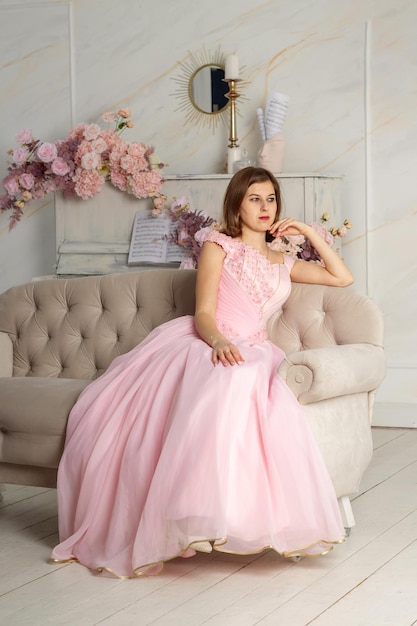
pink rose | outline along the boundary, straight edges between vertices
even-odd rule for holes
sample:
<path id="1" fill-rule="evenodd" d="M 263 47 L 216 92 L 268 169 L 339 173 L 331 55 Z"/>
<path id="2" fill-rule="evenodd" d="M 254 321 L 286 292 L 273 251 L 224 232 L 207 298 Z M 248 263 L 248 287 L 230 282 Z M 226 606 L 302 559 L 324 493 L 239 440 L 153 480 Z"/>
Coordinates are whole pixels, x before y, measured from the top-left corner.
<path id="1" fill-rule="evenodd" d="M 43 143 L 38 149 L 36 153 L 38 157 L 42 162 L 47 163 L 52 162 L 57 156 L 57 149 L 55 144 L 51 143 Z"/>
<path id="2" fill-rule="evenodd" d="M 51 167 L 51 169 L 54 174 L 60 176 L 65 176 L 70 170 L 70 168 L 63 158 L 59 157 L 58 157 L 52 162 Z"/>
<path id="3" fill-rule="evenodd" d="M 97 153 L 93 152 L 88 152 L 82 156 L 81 161 L 81 165 L 83 169 L 88 170 L 93 170 L 97 168 L 100 164 L 101 160 L 99 155 Z"/>
<path id="4" fill-rule="evenodd" d="M 33 188 L 35 181 L 35 180 L 32 174 L 27 173 L 23 173 L 19 178 L 19 183 L 23 188 L 28 190 Z"/>
<path id="5" fill-rule="evenodd" d="M 347 234 L 347 227 L 345 226 L 343 226 L 338 229 L 337 234 L 342 238 L 346 236 Z"/>
<path id="6" fill-rule="evenodd" d="M 27 159 L 29 155 L 28 150 L 25 148 L 17 148 L 13 153 L 13 161 L 18 165 L 22 165 Z"/>
<path id="7" fill-rule="evenodd" d="M 32 131 L 28 129 L 21 129 L 15 136 L 16 141 L 19 143 L 26 144 L 31 142 L 32 138 Z"/>
<path id="8" fill-rule="evenodd" d="M 88 124 L 84 131 L 84 135 L 85 139 L 89 141 L 94 140 L 98 138 L 102 129 L 101 128 L 98 124 Z"/>
<path id="9" fill-rule="evenodd" d="M 118 116 L 116 115 L 118 114 L 112 111 L 110 111 L 102 114 L 101 118 L 105 123 L 109 123 L 116 122 Z"/>
<path id="10" fill-rule="evenodd" d="M 13 196 L 17 194 L 19 190 L 19 187 L 17 181 L 14 177 L 7 177 L 3 182 L 4 187 L 9 195 Z"/>

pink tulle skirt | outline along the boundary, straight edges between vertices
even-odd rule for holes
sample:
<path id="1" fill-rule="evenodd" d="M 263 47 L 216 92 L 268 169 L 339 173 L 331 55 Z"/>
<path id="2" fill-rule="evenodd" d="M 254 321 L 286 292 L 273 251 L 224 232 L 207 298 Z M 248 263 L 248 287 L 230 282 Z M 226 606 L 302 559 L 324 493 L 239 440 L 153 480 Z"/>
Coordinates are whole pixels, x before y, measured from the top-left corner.
<path id="1" fill-rule="evenodd" d="M 58 490 L 60 544 L 53 550 L 52 559 L 58 561 L 76 560 L 92 570 L 107 571 L 120 577 L 159 572 L 163 563 L 202 546 L 231 553 L 246 554 L 271 549 L 284 556 L 323 554 L 343 539 L 344 531 L 333 486 L 302 408 L 276 371 L 284 355 L 280 349 L 268 341 L 253 343 L 243 340 L 237 342 L 246 362 L 232 367 L 213 366 L 210 359 L 211 349 L 196 335 L 193 317 L 183 317 L 159 326 L 137 348 L 115 360 L 106 373 L 85 389 L 70 415 L 65 449 L 59 469 Z"/>

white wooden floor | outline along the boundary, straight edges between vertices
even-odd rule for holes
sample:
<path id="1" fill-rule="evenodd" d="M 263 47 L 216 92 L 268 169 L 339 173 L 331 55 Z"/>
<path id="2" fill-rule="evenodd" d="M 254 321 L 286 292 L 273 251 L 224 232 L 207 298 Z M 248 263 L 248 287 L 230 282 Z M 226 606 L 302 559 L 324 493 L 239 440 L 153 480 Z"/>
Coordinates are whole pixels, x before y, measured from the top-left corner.
<path id="1" fill-rule="evenodd" d="M 308 626 L 410 626 L 417 623 L 417 430 L 374 428 L 374 458 L 364 477 L 360 492 L 352 503 L 357 524 L 347 542 L 320 559 L 305 559 L 297 563 L 284 561 L 271 551 L 258 556 L 242 557 L 218 554 L 200 554 L 190 559 L 177 559 L 166 565 L 164 572 L 156 577 L 122 581 L 93 575 L 79 564 L 56 565 L 48 562 L 49 553 L 57 541 L 56 495 L 54 490 L 8 486 L 0 510 L 0 624 L 6 626 L 70 625 L 89 626 L 100 624 L 107 626 L 137 625 L 176 626 Z"/>

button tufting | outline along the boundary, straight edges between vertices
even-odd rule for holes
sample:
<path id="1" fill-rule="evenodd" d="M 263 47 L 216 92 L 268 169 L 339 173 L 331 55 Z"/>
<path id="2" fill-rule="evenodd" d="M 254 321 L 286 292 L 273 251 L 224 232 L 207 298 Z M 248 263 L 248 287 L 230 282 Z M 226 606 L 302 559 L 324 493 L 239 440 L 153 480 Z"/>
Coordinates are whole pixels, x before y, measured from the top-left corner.
<path id="1" fill-rule="evenodd" d="M 295 381 L 298 383 L 303 383 L 304 381 L 304 376 L 302 374 L 298 373 L 295 377 Z"/>
<path id="2" fill-rule="evenodd" d="M 7 434 L 8 433 L 8 429 L 4 426 L 2 426 L 1 425 L 0 430 L 3 434 Z"/>

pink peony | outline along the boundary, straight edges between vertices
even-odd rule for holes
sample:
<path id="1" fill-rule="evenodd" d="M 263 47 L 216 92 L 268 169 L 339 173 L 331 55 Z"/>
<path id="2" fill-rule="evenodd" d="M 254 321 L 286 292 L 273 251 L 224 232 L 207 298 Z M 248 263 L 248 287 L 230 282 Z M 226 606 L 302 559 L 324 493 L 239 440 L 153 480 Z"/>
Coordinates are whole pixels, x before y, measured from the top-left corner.
<path id="1" fill-rule="evenodd" d="M 87 125 L 84 131 L 84 136 L 87 141 L 89 141 L 94 140 L 98 138 L 102 129 L 101 128 L 98 124 L 90 124 L 88 125 Z"/>
<path id="2" fill-rule="evenodd" d="M 66 161 L 62 158 L 58 157 L 52 162 L 51 166 L 51 170 L 55 175 L 60 176 L 65 176 L 70 170 L 70 168 Z"/>
<path id="3" fill-rule="evenodd" d="M 28 173 L 23 173 L 19 178 L 19 183 L 24 189 L 29 190 L 33 188 L 35 181 L 34 176 Z"/>
<path id="4" fill-rule="evenodd" d="M 97 139 L 92 141 L 91 144 L 91 149 L 98 154 L 101 154 L 105 152 L 108 148 L 108 147 L 105 141 L 102 137 L 98 137 Z"/>
<path id="5" fill-rule="evenodd" d="M 68 139 L 71 139 L 80 140 L 84 138 L 84 132 L 87 126 L 87 124 L 83 123 L 79 123 L 69 132 L 68 137 Z"/>
<path id="6" fill-rule="evenodd" d="M 28 159 L 29 153 L 27 149 L 22 147 L 15 150 L 12 155 L 13 159 L 14 162 L 18 165 L 22 165 Z"/>
<path id="7" fill-rule="evenodd" d="M 94 170 L 86 170 L 78 169 L 76 174 L 75 193 L 82 198 L 85 199 L 91 198 L 97 195 L 105 183 L 105 179 Z"/>
<path id="8" fill-rule="evenodd" d="M 139 158 L 139 157 L 143 157 L 146 151 L 146 147 L 142 144 L 135 142 L 134 143 L 130 143 L 129 146 L 128 151 L 131 156 Z"/>
<path id="9" fill-rule="evenodd" d="M 37 149 L 36 153 L 41 162 L 47 163 L 52 162 L 57 156 L 57 148 L 55 144 L 51 143 L 44 143 Z"/>
<path id="10" fill-rule="evenodd" d="M 93 152 L 88 152 L 82 156 L 81 161 L 81 166 L 86 170 L 93 170 L 99 167 L 101 161 L 100 157 L 97 153 Z"/>
<path id="11" fill-rule="evenodd" d="M 28 129 L 21 129 L 15 136 L 16 141 L 19 143 L 23 144 L 27 144 L 31 142 L 32 140 L 32 131 Z"/>
<path id="12" fill-rule="evenodd" d="M 127 191 L 128 187 L 128 182 L 126 173 L 119 169 L 112 169 L 110 172 L 110 180 L 113 185 L 117 188 L 122 191 Z"/>
<path id="13" fill-rule="evenodd" d="M 120 167 L 124 170 L 129 173 L 133 173 L 137 168 L 137 162 L 135 158 L 128 154 L 128 155 L 123 156 L 120 160 Z"/>

